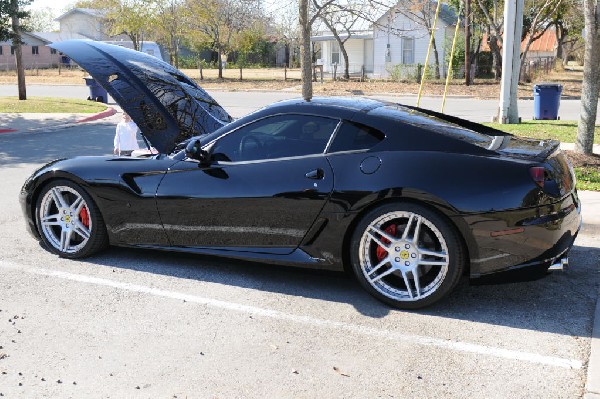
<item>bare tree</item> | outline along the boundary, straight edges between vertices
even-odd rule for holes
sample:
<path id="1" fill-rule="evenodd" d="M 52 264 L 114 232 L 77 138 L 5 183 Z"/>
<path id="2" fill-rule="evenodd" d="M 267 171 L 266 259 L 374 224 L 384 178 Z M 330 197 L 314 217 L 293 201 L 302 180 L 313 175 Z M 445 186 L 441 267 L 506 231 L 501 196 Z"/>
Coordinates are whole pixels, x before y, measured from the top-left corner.
<path id="1" fill-rule="evenodd" d="M 398 4 L 396 7 L 395 12 L 399 13 L 408 18 L 416 24 L 426 29 L 429 34 L 433 34 L 432 48 L 434 57 L 435 71 L 435 78 L 440 80 L 440 60 L 434 33 L 433 30 L 437 2 L 430 0 L 399 0 Z"/>
<path id="2" fill-rule="evenodd" d="M 363 2 L 337 2 L 321 6 L 317 0 L 313 0 L 313 6 L 316 14 L 332 34 L 338 44 L 344 60 L 344 71 L 343 78 L 349 81 L 349 57 L 345 45 L 354 33 L 354 29 L 357 24 L 362 21 L 368 21 L 368 14 L 365 10 L 367 3 Z"/>
<path id="3" fill-rule="evenodd" d="M 150 28 L 155 17 L 153 13 L 154 8 L 151 0 L 118 0 L 111 5 L 105 17 L 106 22 L 110 35 L 114 35 L 125 34 L 132 41 L 134 49 L 140 51 L 145 35 L 151 30 Z"/>
<path id="4" fill-rule="evenodd" d="M 581 97 L 581 109 L 576 142 L 576 151 L 581 153 L 592 154 L 599 92 L 600 88 L 600 0 L 584 0 L 585 32 L 585 43 L 584 72 Z"/>
<path id="5" fill-rule="evenodd" d="M 501 50 L 502 40 L 502 33 L 504 21 L 503 16 L 503 6 L 499 0 L 477 0 L 480 12 L 483 17 L 478 20 L 485 28 L 487 36 L 488 44 L 492 53 L 495 72 L 495 79 L 500 81 L 502 70 L 502 54 Z"/>
<path id="6" fill-rule="evenodd" d="M 555 28 L 555 33 L 557 41 L 557 58 L 562 59 L 562 65 L 566 66 L 571 54 L 584 48 L 583 39 L 580 34 L 583 29 L 585 24 L 583 15 L 581 12 L 581 0 L 563 0 L 563 1 L 553 17 L 552 23 Z"/>
<path id="7" fill-rule="evenodd" d="M 36 9 L 30 10 L 29 16 L 21 21 L 22 25 L 26 26 L 28 31 L 37 32 L 50 32 L 58 30 L 58 23 L 54 20 L 57 16 L 55 9 L 48 7 L 40 9 Z"/>
<path id="8" fill-rule="evenodd" d="M 153 6 L 156 13 L 152 27 L 155 35 L 158 37 L 160 42 L 165 45 L 169 53 L 169 62 L 177 68 L 179 67 L 179 47 L 184 28 L 182 21 L 188 10 L 183 5 L 183 0 L 154 0 Z"/>
<path id="9" fill-rule="evenodd" d="M 542 1 L 528 0 L 525 5 L 525 9 L 529 11 L 529 15 L 524 16 L 525 21 L 523 29 L 523 37 L 525 37 L 525 46 L 521 54 L 521 69 L 523 67 L 527 54 L 532 43 L 541 37 L 552 25 L 553 21 L 552 17 L 555 15 L 563 0 L 546 0 Z"/>
<path id="10" fill-rule="evenodd" d="M 186 25 L 188 36 L 197 44 L 211 48 L 218 53 L 218 60 L 219 78 L 223 78 L 222 67 L 222 60 L 226 60 L 229 53 L 239 47 L 240 36 L 244 30 L 248 30 L 254 25 L 260 12 L 258 1 L 254 0 L 188 0 L 186 4 L 189 17 Z"/>
<path id="11" fill-rule="evenodd" d="M 274 12 L 279 15 L 269 17 L 275 19 L 274 25 L 278 39 L 285 46 L 287 65 L 291 69 L 294 64 L 294 55 L 299 46 L 300 38 L 300 34 L 298 12 L 298 8 L 294 7 L 288 7 L 291 5 L 286 3 L 284 4 L 278 4 L 279 6 Z"/>

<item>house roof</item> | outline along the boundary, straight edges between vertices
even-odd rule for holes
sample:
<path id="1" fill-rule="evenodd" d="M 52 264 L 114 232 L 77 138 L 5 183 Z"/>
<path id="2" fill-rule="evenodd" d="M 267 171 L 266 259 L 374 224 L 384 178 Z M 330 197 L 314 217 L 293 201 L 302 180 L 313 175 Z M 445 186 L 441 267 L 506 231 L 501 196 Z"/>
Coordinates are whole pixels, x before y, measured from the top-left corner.
<path id="1" fill-rule="evenodd" d="M 107 11 L 103 10 L 88 8 L 74 8 L 64 13 L 54 20 L 59 21 L 68 16 L 75 13 L 80 13 L 100 18 L 105 16 Z"/>
<path id="2" fill-rule="evenodd" d="M 352 33 L 351 38 L 358 39 L 367 39 L 373 37 L 373 27 L 371 22 L 364 19 L 359 21 L 355 25 L 355 32 Z M 452 8 L 448 4 L 442 3 L 440 7 L 439 19 L 449 26 L 452 26 L 456 24 L 458 16 Z M 335 40 L 335 38 L 329 30 L 323 30 L 311 37 L 311 41 L 322 41 Z M 397 9 L 403 5 L 401 0 L 397 4 L 390 8 L 381 9 L 381 5 L 378 6 L 380 16 L 375 20 L 380 21 L 383 17 L 391 12 L 399 13 Z M 437 6 L 437 1 L 431 0 L 433 10 L 435 11 L 435 7 Z M 347 34 L 341 34 L 340 37 L 345 37 Z"/>
<path id="3" fill-rule="evenodd" d="M 557 44 L 556 35 L 554 29 L 547 29 L 538 39 L 531 43 L 528 52 L 551 52 L 555 51 Z M 488 42 L 488 38 L 487 34 L 484 34 L 482 41 L 481 51 L 491 51 Z M 521 43 L 521 51 L 525 51 L 525 47 L 530 35 L 527 35 Z M 499 47 L 502 48 L 502 46 L 499 42 Z"/>
<path id="4" fill-rule="evenodd" d="M 438 18 L 446 24 L 446 25 L 451 26 L 455 25 L 458 19 L 458 16 L 452 7 L 445 3 L 440 4 L 440 10 Z M 397 13 L 399 13 L 398 9 L 403 6 L 402 0 L 400 0 L 395 6 L 390 9 L 391 11 L 392 9 Z M 437 1 L 431 0 L 432 9 L 432 13 L 434 13 L 437 6 Z M 387 12 L 382 15 L 382 18 Z"/>
<path id="5" fill-rule="evenodd" d="M 330 32 L 320 32 L 316 35 L 311 37 L 311 41 L 325 41 L 336 40 L 334 35 Z M 373 39 L 373 31 L 362 31 L 360 32 L 352 32 L 350 38 L 351 39 Z M 347 37 L 348 35 L 346 33 L 338 35 L 343 39 Z"/>
<path id="6" fill-rule="evenodd" d="M 61 41 L 75 39 L 91 39 L 86 36 L 79 33 L 65 32 L 28 32 L 30 35 L 48 43 L 60 42 Z"/>

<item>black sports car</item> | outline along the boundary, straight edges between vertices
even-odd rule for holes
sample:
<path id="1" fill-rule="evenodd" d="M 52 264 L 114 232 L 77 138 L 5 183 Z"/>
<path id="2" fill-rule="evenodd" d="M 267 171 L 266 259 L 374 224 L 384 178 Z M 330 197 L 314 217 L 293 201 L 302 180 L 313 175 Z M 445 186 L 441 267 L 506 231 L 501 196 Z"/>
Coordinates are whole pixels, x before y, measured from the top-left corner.
<path id="1" fill-rule="evenodd" d="M 85 68 L 132 117 L 145 137 L 160 154 L 139 158 L 104 156 L 56 160 L 39 169 L 24 184 L 20 198 L 29 229 L 50 251 L 67 258 L 87 257 L 110 245 L 170 250 L 336 270 L 351 269 L 367 291 L 384 302 L 402 308 L 418 308 L 434 303 L 452 290 L 463 273 L 475 277 L 526 266 L 558 268 L 564 262 L 582 223 L 572 168 L 556 141 L 523 139 L 475 123 L 423 109 L 369 99 L 353 98 L 316 98 L 311 101 L 294 100 L 277 103 L 234 121 L 208 94 L 178 70 L 150 56 L 128 49 L 90 41 L 68 41 L 52 45 Z"/>

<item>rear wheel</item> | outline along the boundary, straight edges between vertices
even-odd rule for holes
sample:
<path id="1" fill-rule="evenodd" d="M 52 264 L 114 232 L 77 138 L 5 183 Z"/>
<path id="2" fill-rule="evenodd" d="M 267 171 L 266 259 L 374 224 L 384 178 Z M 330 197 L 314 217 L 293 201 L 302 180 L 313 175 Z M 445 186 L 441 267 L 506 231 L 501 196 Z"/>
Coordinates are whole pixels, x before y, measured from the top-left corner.
<path id="1" fill-rule="evenodd" d="M 381 206 L 368 213 L 357 226 L 352 238 L 351 247 L 351 260 L 354 271 L 359 281 L 373 296 L 395 307 L 406 309 L 415 309 L 431 305 L 449 293 L 457 283 L 463 271 L 465 260 L 460 239 L 452 226 L 442 217 L 428 208 L 415 204 L 400 203 Z"/>
<path id="2" fill-rule="evenodd" d="M 79 258 L 89 256 L 107 246 L 108 242 L 105 225 L 98 209 L 90 196 L 79 185 L 67 180 L 55 180 L 44 187 L 36 202 L 36 222 L 43 241 L 50 251 L 67 258 Z"/>

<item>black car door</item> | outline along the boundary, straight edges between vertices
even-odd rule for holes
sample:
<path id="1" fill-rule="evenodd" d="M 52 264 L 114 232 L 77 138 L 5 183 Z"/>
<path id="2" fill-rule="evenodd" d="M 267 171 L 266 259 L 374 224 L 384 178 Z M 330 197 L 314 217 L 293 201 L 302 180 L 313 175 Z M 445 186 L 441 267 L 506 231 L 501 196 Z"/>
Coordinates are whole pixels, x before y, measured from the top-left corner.
<path id="1" fill-rule="evenodd" d="M 258 251 L 270 253 L 290 253 L 298 246 L 325 204 L 333 188 L 333 176 L 331 168 L 323 153 L 330 138 L 338 124 L 339 120 L 305 115 L 279 115 L 260 120 L 240 128 L 209 144 L 211 151 L 211 162 L 206 165 L 187 159 L 173 165 L 161 183 L 157 193 L 157 202 L 160 215 L 172 245 L 194 247 L 243 248 L 250 251 Z"/>

